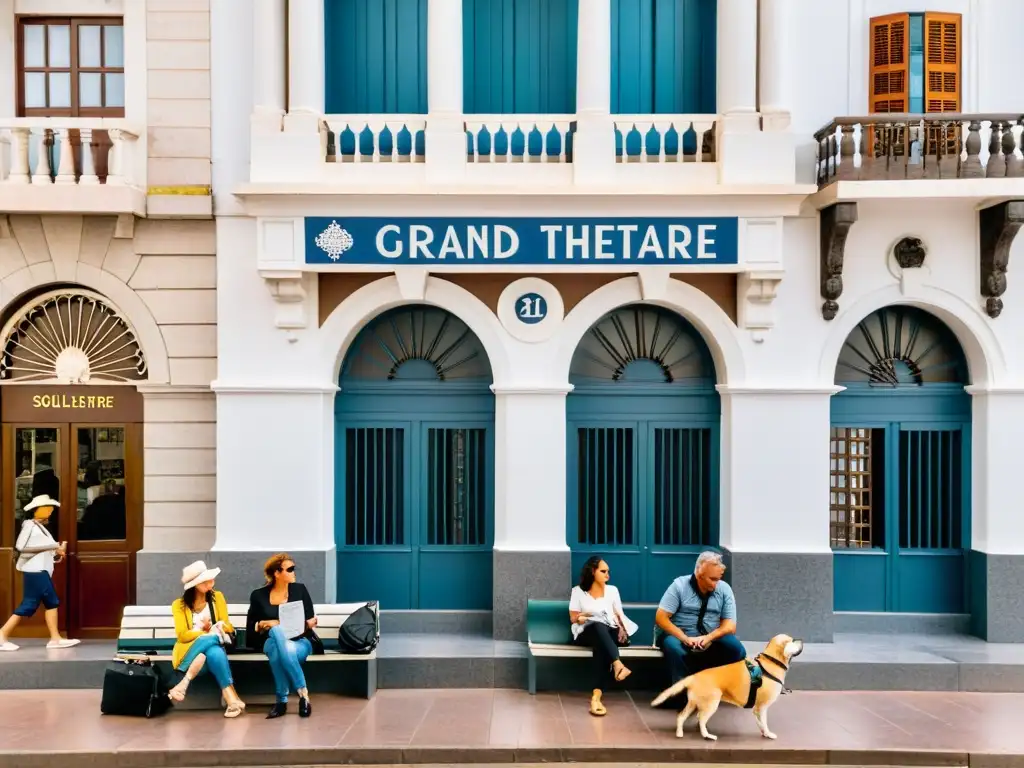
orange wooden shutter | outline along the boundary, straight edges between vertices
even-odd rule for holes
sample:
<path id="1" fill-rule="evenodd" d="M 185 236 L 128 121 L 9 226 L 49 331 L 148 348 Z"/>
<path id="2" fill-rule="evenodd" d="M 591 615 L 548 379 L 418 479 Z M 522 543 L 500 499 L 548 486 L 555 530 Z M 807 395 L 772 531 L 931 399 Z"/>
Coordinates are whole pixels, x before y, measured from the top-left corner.
<path id="1" fill-rule="evenodd" d="M 956 112 L 961 111 L 961 75 L 960 71 L 961 59 L 960 33 L 961 25 L 961 18 L 960 14 L 928 13 L 924 15 L 925 39 L 925 113 Z"/>
<path id="2" fill-rule="evenodd" d="M 869 112 L 874 113 L 893 113 L 906 112 L 909 104 L 909 14 L 904 13 L 877 17 L 870 19 L 871 53 L 869 80 Z"/>

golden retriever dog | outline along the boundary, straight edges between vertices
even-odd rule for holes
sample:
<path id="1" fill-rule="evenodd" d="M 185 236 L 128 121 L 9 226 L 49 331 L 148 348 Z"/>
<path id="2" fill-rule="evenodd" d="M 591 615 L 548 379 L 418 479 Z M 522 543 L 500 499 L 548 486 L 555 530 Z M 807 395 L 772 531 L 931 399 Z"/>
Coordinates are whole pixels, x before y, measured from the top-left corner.
<path id="1" fill-rule="evenodd" d="M 707 722 L 714 714 L 722 701 L 738 707 L 746 708 L 751 692 L 752 679 L 745 660 L 728 665 L 707 669 L 685 678 L 664 691 L 655 698 L 651 706 L 656 706 L 686 690 L 689 697 L 686 706 L 677 714 L 676 735 L 680 739 L 684 734 L 684 725 L 695 710 L 698 714 L 698 722 L 702 737 L 709 740 L 717 740 L 717 736 L 707 732 Z M 790 661 L 803 651 L 803 642 L 784 634 L 774 636 L 763 651 L 750 661 L 761 667 L 763 681 L 755 696 L 752 709 L 762 736 L 771 740 L 778 737 L 768 729 L 767 710 L 781 694 Z"/>

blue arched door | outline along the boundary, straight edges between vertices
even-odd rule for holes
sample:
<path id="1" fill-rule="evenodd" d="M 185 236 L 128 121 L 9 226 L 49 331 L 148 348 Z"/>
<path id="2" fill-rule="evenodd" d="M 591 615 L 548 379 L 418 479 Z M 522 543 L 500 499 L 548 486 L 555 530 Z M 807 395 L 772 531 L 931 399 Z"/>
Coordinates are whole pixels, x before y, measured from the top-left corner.
<path id="1" fill-rule="evenodd" d="M 598 554 L 608 558 L 614 581 L 629 601 L 657 601 L 674 578 L 691 570 L 698 551 L 718 544 L 720 402 L 715 386 L 714 366 L 708 348 L 696 330 L 680 316 L 653 306 L 635 305 L 617 309 L 599 320 L 582 339 L 571 362 L 570 381 L 575 387 L 567 399 L 567 536 L 573 557 L 574 574 L 589 555 Z"/>
<path id="2" fill-rule="evenodd" d="M 957 613 L 966 611 L 966 549 L 970 542 L 971 401 L 963 386 L 969 382 L 964 353 L 953 333 L 934 316 L 913 307 L 893 306 L 877 311 L 863 320 L 846 340 L 837 364 L 835 383 L 846 388 L 831 400 L 830 540 L 834 553 L 834 606 L 836 611 L 871 611 Z"/>
<path id="3" fill-rule="evenodd" d="M 346 357 L 340 377 L 341 390 L 336 399 L 335 492 L 338 599 L 343 600 L 377 599 L 386 609 L 491 609 L 492 602 L 493 486 L 493 442 L 494 400 L 489 388 L 492 380 L 488 358 L 477 337 L 456 316 L 436 308 L 417 305 L 402 307 L 382 314 L 359 333 Z"/>

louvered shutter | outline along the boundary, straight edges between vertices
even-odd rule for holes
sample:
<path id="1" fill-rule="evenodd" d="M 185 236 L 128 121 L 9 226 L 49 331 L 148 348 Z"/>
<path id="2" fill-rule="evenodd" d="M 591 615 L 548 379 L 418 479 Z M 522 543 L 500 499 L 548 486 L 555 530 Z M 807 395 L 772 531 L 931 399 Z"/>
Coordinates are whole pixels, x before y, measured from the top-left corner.
<path id="1" fill-rule="evenodd" d="M 872 18 L 870 22 L 871 48 L 869 111 L 873 113 L 898 113 L 907 111 L 909 100 L 909 14 L 903 13 Z"/>
<path id="2" fill-rule="evenodd" d="M 961 62 L 960 34 L 961 18 L 960 14 L 928 13 L 924 16 L 925 35 L 925 111 L 929 113 L 950 112 L 959 112 L 961 108 L 960 68 Z"/>
<path id="3" fill-rule="evenodd" d="M 924 17 L 925 47 L 925 113 L 955 113 L 961 110 L 960 86 L 961 74 L 960 32 L 961 20 L 960 14 L 926 13 Z M 949 157 L 959 155 L 961 148 L 961 127 L 958 123 L 929 127 L 927 154 L 940 154 Z"/>

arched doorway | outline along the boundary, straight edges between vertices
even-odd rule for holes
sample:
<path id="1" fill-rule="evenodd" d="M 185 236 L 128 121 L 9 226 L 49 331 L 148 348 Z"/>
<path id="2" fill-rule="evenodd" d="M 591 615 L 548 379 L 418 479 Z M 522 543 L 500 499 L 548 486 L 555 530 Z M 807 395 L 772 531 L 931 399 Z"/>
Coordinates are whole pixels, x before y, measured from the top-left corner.
<path id="1" fill-rule="evenodd" d="M 970 539 L 971 401 L 963 386 L 970 381 L 964 352 L 952 331 L 933 315 L 910 306 L 890 306 L 870 314 L 851 332 L 839 355 L 834 382 L 846 389 L 831 399 L 830 541 L 834 552 L 834 608 L 838 611 L 870 611 L 960 613 L 966 610 L 966 552 Z"/>
<path id="2" fill-rule="evenodd" d="M 387 609 L 490 609 L 492 605 L 494 402 L 490 365 L 485 350 L 473 332 L 453 314 L 427 305 L 408 305 L 381 314 L 360 332 L 344 359 L 335 409 L 337 591 L 340 600 L 378 599 Z"/>
<path id="3" fill-rule="evenodd" d="M 713 358 L 698 331 L 681 316 L 655 306 L 637 304 L 616 309 L 594 324 L 580 342 L 571 361 L 570 380 L 575 390 L 567 397 L 567 535 L 573 558 L 574 574 L 592 553 L 608 557 L 617 585 L 630 600 L 656 602 L 673 579 L 691 569 L 698 551 L 718 544 L 720 400 L 716 390 Z"/>
<path id="4" fill-rule="evenodd" d="M 77 637 L 107 637 L 118 632 L 122 607 L 135 601 L 135 557 L 142 545 L 143 499 L 142 397 L 133 385 L 146 379 L 147 361 L 131 324 L 103 297 L 80 287 L 53 288 L 32 298 L 8 316 L 0 335 L 0 406 L 3 422 L 0 504 L 0 559 L 8 552 L 9 562 L 0 564 L 4 577 L 0 586 L 0 607 L 8 614 L 20 596 L 20 574 L 14 570 L 13 547 L 24 520 L 30 515 L 23 508 L 34 496 L 46 494 L 61 502 L 48 526 L 55 539 L 68 542 L 66 559 L 57 565 L 53 578 L 63 605 L 59 615 L 63 630 Z M 41 612 L 27 625 L 28 634 L 43 633 Z"/>

